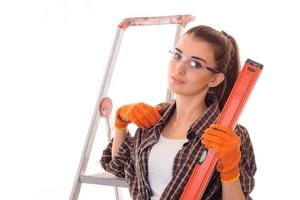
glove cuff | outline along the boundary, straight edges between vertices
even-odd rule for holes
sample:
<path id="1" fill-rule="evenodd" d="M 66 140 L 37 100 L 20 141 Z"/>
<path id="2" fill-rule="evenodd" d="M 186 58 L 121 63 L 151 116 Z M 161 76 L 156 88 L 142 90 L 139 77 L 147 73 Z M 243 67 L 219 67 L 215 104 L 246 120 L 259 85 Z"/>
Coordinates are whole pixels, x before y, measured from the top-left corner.
<path id="1" fill-rule="evenodd" d="M 118 129 L 126 129 L 128 125 L 127 123 L 115 123 L 115 128 Z"/>
<path id="2" fill-rule="evenodd" d="M 240 178 L 239 168 L 237 167 L 225 173 L 224 172 L 222 173 L 223 172 L 220 173 L 221 177 L 222 184 L 223 183 L 230 183 L 235 181 Z"/>
<path id="3" fill-rule="evenodd" d="M 123 120 L 118 116 L 117 115 L 115 122 L 115 128 L 120 129 L 126 129 L 129 123 L 130 122 L 127 122 Z"/>

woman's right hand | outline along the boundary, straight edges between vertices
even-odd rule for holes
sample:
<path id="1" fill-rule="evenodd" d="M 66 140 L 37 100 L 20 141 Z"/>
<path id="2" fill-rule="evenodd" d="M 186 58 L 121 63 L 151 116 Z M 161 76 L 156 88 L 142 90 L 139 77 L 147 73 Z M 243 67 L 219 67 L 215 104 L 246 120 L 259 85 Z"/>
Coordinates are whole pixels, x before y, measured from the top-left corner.
<path id="1" fill-rule="evenodd" d="M 129 104 L 122 106 L 117 110 L 115 120 L 115 126 L 117 130 L 123 130 L 127 128 L 128 124 L 132 122 L 132 123 L 136 124 L 139 128 L 150 128 L 157 124 L 161 117 L 159 113 L 160 108 L 161 107 L 157 106 L 154 107 L 144 103 L 136 103 L 132 104 Z"/>

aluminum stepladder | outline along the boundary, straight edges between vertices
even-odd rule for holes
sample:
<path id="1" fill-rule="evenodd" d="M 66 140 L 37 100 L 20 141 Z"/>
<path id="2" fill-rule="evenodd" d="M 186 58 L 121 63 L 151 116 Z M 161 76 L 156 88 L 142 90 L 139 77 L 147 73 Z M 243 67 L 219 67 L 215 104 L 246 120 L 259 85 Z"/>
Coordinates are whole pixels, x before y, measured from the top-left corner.
<path id="1" fill-rule="evenodd" d="M 223 109 L 218 118 L 216 123 L 227 126 L 233 129 L 236 123 L 257 80 L 264 66 L 249 59 L 248 59 L 245 64 L 225 104 Z M 218 159 L 216 152 L 210 147 L 207 152 L 205 150 L 195 167 L 189 180 L 181 196 L 180 200 L 198 200 L 202 197 L 215 169 Z"/>
<path id="2" fill-rule="evenodd" d="M 106 97 L 108 92 L 109 86 L 111 80 L 122 39 L 124 33 L 128 27 L 133 26 L 158 25 L 164 25 L 177 24 L 175 38 L 175 43 L 177 42 L 185 27 L 189 22 L 194 20 L 194 16 L 190 15 L 176 15 L 172 16 L 148 17 L 128 18 L 124 19 L 118 26 L 115 36 L 110 55 L 106 68 L 98 97 L 85 142 L 80 161 L 73 185 L 72 190 L 70 196 L 70 200 L 74 200 L 78 199 L 82 183 L 95 184 L 102 185 L 113 186 L 115 190 L 115 196 L 117 200 L 119 199 L 118 187 L 127 187 L 126 182 L 122 179 L 116 177 L 111 174 L 107 173 L 102 173 L 90 175 L 85 174 L 89 158 L 92 148 L 100 119 L 100 117 L 104 117 L 106 125 L 108 140 L 109 142 L 111 139 L 111 124 L 110 115 L 112 107 L 112 103 L 110 98 Z M 166 101 L 172 100 L 173 95 L 171 91 L 167 90 Z"/>

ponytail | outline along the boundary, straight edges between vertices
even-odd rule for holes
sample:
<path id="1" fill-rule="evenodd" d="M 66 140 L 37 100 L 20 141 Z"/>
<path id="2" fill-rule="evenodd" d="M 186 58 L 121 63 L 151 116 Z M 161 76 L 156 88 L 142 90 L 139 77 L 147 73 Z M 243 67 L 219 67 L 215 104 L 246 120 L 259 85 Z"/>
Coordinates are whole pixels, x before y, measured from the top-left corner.
<path id="1" fill-rule="evenodd" d="M 219 104 L 220 110 L 222 110 L 225 104 L 234 85 L 238 77 L 240 70 L 240 60 L 238 47 L 236 42 L 235 39 L 222 30 L 221 33 L 226 37 L 228 44 L 230 53 L 228 63 L 225 68 L 223 72 L 225 77 L 223 83 L 218 87 L 223 88 L 218 90 L 222 91 L 220 96 L 218 96 L 219 98 Z"/>

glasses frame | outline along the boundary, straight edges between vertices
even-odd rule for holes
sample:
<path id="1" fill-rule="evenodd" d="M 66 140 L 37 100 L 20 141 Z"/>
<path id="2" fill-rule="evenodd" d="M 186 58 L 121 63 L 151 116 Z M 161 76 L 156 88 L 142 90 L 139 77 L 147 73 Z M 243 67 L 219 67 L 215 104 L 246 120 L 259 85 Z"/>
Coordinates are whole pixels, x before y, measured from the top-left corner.
<path id="1" fill-rule="evenodd" d="M 189 57 L 185 57 L 181 52 L 176 49 L 171 49 L 170 51 L 169 49 L 169 53 L 172 55 L 171 59 L 172 61 L 176 61 L 178 62 L 182 60 L 184 61 L 185 67 L 190 66 L 187 63 L 192 60 L 197 60 L 197 62 L 201 62 L 200 67 L 197 69 L 205 68 L 209 71 L 215 74 L 222 73 L 219 70 L 212 67 L 206 66 L 208 65 L 204 62 L 196 58 Z M 173 56 L 175 56 L 175 54 L 178 54 L 182 57 L 178 59 L 177 59 Z M 216 68 L 218 68 L 217 66 Z"/>

